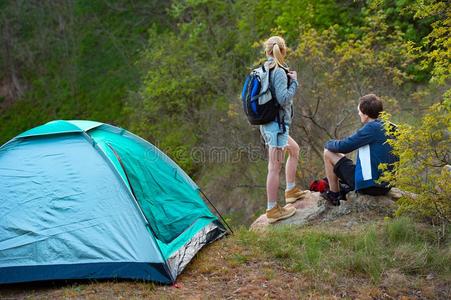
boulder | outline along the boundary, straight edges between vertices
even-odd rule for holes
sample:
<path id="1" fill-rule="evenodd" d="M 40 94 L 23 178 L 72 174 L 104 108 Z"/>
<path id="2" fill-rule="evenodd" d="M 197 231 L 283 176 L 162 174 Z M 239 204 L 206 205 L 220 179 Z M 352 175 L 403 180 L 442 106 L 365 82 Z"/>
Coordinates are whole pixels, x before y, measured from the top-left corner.
<path id="1" fill-rule="evenodd" d="M 300 226 L 319 221 L 332 221 L 349 214 L 356 213 L 374 212 L 383 215 L 392 214 L 395 208 L 395 201 L 403 196 L 406 193 L 394 187 L 386 196 L 373 196 L 361 194 L 353 192 L 348 193 L 346 201 L 340 201 L 340 206 L 333 206 L 321 197 L 319 192 L 314 192 L 308 191 L 302 199 L 294 203 L 289 205 L 293 205 L 297 209 L 296 214 L 289 218 L 273 224 L 269 224 L 265 214 L 262 215 L 253 222 L 251 226 L 251 230 L 260 230 L 265 228 L 270 225 L 274 226 L 290 224 Z"/>

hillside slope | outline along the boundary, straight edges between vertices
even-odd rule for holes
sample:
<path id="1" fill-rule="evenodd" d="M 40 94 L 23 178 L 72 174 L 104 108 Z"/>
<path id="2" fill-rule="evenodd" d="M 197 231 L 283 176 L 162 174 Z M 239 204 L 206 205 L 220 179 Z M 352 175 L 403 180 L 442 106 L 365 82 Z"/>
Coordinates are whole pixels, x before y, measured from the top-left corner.
<path id="1" fill-rule="evenodd" d="M 130 92 L 137 88 L 141 82 L 141 74 L 135 64 L 140 52 L 148 43 L 147 30 L 151 27 L 162 28 L 165 21 L 164 17 L 167 4 L 156 1 L 124 1 L 113 3 L 109 1 L 1 1 L 0 6 L 1 45 L 0 50 L 0 125 L 0 144 L 27 129 L 55 119 L 87 119 L 124 125 L 128 117 L 122 113 L 123 105 Z"/>

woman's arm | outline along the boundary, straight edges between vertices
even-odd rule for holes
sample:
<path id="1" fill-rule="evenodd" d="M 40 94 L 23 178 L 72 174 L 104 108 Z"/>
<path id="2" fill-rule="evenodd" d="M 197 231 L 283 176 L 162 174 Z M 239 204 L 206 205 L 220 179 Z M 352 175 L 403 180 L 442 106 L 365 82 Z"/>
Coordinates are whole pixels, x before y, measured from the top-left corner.
<path id="1" fill-rule="evenodd" d="M 290 103 L 296 92 L 299 84 L 297 80 L 291 80 L 290 86 L 288 88 L 288 80 L 286 72 L 281 68 L 279 67 L 274 70 L 274 82 L 273 84 L 277 100 L 282 107 Z"/>

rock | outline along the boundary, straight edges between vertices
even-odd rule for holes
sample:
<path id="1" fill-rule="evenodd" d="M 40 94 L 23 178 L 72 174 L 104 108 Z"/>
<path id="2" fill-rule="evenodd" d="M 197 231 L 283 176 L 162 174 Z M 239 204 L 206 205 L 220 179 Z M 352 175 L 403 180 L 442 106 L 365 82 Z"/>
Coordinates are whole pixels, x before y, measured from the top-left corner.
<path id="1" fill-rule="evenodd" d="M 308 224 L 314 221 L 332 221 L 349 214 L 354 213 L 375 212 L 382 215 L 392 214 L 395 208 L 395 201 L 406 193 L 398 189 L 392 189 L 389 194 L 382 196 L 375 196 L 365 195 L 353 192 L 347 193 L 347 201 L 340 201 L 340 206 L 333 206 L 323 199 L 318 192 L 312 192 L 308 191 L 304 197 L 293 204 L 288 204 L 296 207 L 296 214 L 289 218 L 271 225 L 279 225 L 288 224 L 300 226 Z M 265 214 L 262 214 L 251 226 L 251 230 L 260 230 L 266 228 L 269 224 Z M 353 223 L 348 225 L 351 227 L 355 224 Z"/>
<path id="2" fill-rule="evenodd" d="M 389 213 L 393 210 L 395 202 L 394 198 L 389 194 L 385 196 L 373 196 L 355 193 L 356 192 L 351 192 L 347 194 L 347 200 L 345 205 L 348 206 L 351 211 L 355 212 L 376 211 L 380 213 Z"/>
<path id="3" fill-rule="evenodd" d="M 414 199 L 419 196 L 418 195 L 413 193 L 401 190 L 397 188 L 392 188 L 388 194 L 387 196 L 390 196 L 393 200 L 397 200 L 404 196 L 406 196 Z"/>
<path id="4" fill-rule="evenodd" d="M 406 193 L 401 190 L 397 188 L 392 188 L 389 192 L 389 194 L 392 199 L 396 199 L 396 200 L 401 198 L 404 194 L 404 193 Z"/>
<path id="5" fill-rule="evenodd" d="M 296 214 L 289 218 L 278 222 L 275 224 L 282 224 L 305 225 L 311 220 L 316 219 L 320 215 L 326 210 L 326 201 L 321 198 L 319 192 L 312 192 L 308 191 L 305 195 L 302 200 L 299 200 L 292 205 L 297 208 Z M 258 230 L 264 228 L 269 225 L 266 214 L 262 214 L 251 226 L 251 230 Z"/>

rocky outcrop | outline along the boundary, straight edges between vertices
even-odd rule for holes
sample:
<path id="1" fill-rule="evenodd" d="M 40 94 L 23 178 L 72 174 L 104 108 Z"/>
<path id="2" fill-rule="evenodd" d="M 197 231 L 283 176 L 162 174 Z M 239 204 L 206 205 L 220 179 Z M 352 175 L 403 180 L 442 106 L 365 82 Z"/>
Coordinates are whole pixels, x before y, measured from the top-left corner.
<path id="1" fill-rule="evenodd" d="M 385 196 L 373 196 L 360 194 L 353 192 L 348 193 L 346 201 L 340 201 L 340 206 L 333 206 L 321 197 L 319 192 L 307 192 L 302 200 L 299 200 L 293 204 L 289 204 L 297 208 L 296 214 L 289 218 L 271 225 L 272 226 L 287 224 L 302 226 L 317 221 L 332 221 L 349 214 L 354 213 L 362 213 L 371 211 L 386 215 L 392 213 L 395 208 L 395 201 L 404 195 L 404 191 L 394 188 Z M 265 213 L 252 223 L 251 230 L 260 230 L 270 225 L 268 222 Z"/>

